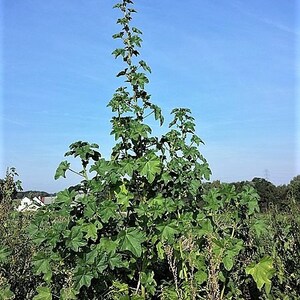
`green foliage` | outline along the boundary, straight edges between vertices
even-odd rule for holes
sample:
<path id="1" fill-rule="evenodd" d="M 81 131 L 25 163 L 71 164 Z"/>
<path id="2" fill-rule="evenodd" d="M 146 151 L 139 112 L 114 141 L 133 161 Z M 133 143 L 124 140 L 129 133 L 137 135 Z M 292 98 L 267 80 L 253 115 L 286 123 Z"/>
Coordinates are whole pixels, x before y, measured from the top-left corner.
<path id="1" fill-rule="evenodd" d="M 108 105 L 115 114 L 111 121 L 116 144 L 113 148 L 110 161 L 100 157 L 97 145 L 84 142 L 73 143 L 66 155 L 80 158 L 83 169 L 78 172 L 71 169 L 69 162 L 63 161 L 56 170 L 55 178 L 64 177 L 68 169 L 84 177 L 80 187 L 81 194 L 72 189 L 59 192 L 55 203 L 38 211 L 29 230 L 34 242 L 41 250 L 32 258 L 36 274 L 43 275 L 44 280 L 54 286 L 53 293 L 57 294 L 59 290 L 68 287 L 82 298 L 93 298 L 106 293 L 110 295 L 121 293 L 117 289 L 117 281 L 120 287 L 127 286 L 127 295 L 131 297 L 147 297 L 157 294 L 165 276 L 171 277 L 173 273 L 169 268 L 165 247 L 178 248 L 177 242 L 181 237 L 191 233 L 191 222 L 196 228 L 196 220 L 192 213 L 201 210 L 198 203 L 201 197 L 201 179 L 209 179 L 210 171 L 207 163 L 197 148 L 202 141 L 195 133 L 194 119 L 189 109 L 179 108 L 172 110 L 173 120 L 169 125 L 170 131 L 160 137 L 152 136 L 152 129 L 145 121 L 151 116 L 162 125 L 164 121 L 161 109 L 150 101 L 150 97 L 144 88 L 149 81 L 145 72 L 152 72 L 145 61 L 137 59 L 139 53 L 135 48 L 141 46 L 141 31 L 134 27 L 129 27 L 134 10 L 128 6 L 132 2 L 123 0 L 118 6 L 124 16 L 117 21 L 123 30 L 112 37 L 123 40 L 124 47 L 116 49 L 113 54 L 116 58 L 121 57 L 126 64 L 125 68 L 118 73 L 116 77 L 124 77 L 128 85 L 117 89 Z M 163 266 L 161 276 L 157 270 L 157 250 Z M 202 267 L 196 277 L 203 280 Z M 89 179 L 88 172 L 93 175 Z M 109 286 L 114 286 L 112 291 Z"/>
<path id="2" fill-rule="evenodd" d="M 265 284 L 265 288 L 268 295 L 269 294 L 271 289 L 271 279 L 275 272 L 275 270 L 273 266 L 273 259 L 270 257 L 265 256 L 267 257 L 262 258 L 257 264 L 253 263 L 249 265 L 246 269 L 246 273 L 252 275 L 256 283 L 258 288 L 261 289 Z"/>
<path id="3" fill-rule="evenodd" d="M 135 228 L 128 228 L 128 229 L 120 231 L 117 237 L 117 239 L 119 242 L 120 250 L 124 250 L 123 251 L 127 250 L 131 252 L 134 256 L 139 257 L 141 256 L 142 252 L 142 244 L 145 240 L 145 236 L 142 232 Z"/>
<path id="4" fill-rule="evenodd" d="M 12 208 L 12 201 L 16 196 L 18 192 L 22 190 L 21 184 L 21 180 L 15 180 L 15 179 L 18 175 L 15 168 L 13 167 L 7 169 L 5 178 L 4 179 L 0 179 L 0 204 L 7 210 L 8 210 Z"/>
<path id="5" fill-rule="evenodd" d="M 50 266 L 50 261 L 47 255 L 48 254 L 42 253 L 40 252 L 34 256 L 33 263 L 33 264 L 35 268 L 35 272 L 37 275 L 44 274 L 44 278 L 45 280 L 50 279 L 52 274 Z"/>
<path id="6" fill-rule="evenodd" d="M 11 251 L 7 246 L 3 246 L 3 244 L 0 249 L 0 263 L 5 263 L 8 259 L 9 255 L 11 255 Z"/>
<path id="7" fill-rule="evenodd" d="M 52 295 L 50 289 L 46 287 L 38 287 L 37 289 L 38 295 L 34 296 L 33 299 L 34 300 L 52 300 Z"/>
<path id="8" fill-rule="evenodd" d="M 0 288 L 0 300 L 6 300 L 13 299 L 14 297 L 14 293 L 11 291 L 10 286 L 11 285 L 1 285 Z"/>
<path id="9" fill-rule="evenodd" d="M 145 176 L 149 183 L 152 183 L 154 180 L 156 175 L 160 173 L 161 169 L 160 164 L 161 166 L 161 162 L 159 158 L 159 157 L 156 156 L 155 153 L 149 153 L 147 156 L 141 157 L 138 161 L 140 174 L 143 176 Z"/>
<path id="10" fill-rule="evenodd" d="M 1 182 L 0 220 L 0 291 L 0 299 L 31 299 L 35 293 L 35 289 L 40 278 L 34 276 L 31 264 L 31 259 L 35 250 L 26 231 L 31 219 L 31 215 L 27 213 L 20 213 L 15 210 L 15 206 L 14 197 L 16 196 L 17 192 L 21 190 L 20 181 L 14 179 L 18 175 L 13 167 L 7 170 L 6 176 Z"/>
<path id="11" fill-rule="evenodd" d="M 281 212 L 275 207 L 271 209 L 266 213 L 260 216 L 260 222 L 263 222 L 265 229 L 257 231 L 255 227 L 253 227 L 254 243 L 257 245 L 256 258 L 254 257 L 256 261 L 264 257 L 268 257 L 272 260 L 275 273 L 272 278 L 272 284 L 271 295 L 276 299 L 298 299 L 298 288 L 300 284 L 300 224 L 299 213 L 300 213 L 298 205 L 297 205 L 292 198 L 289 203 L 289 212 Z"/>
<path id="12" fill-rule="evenodd" d="M 70 165 L 71 164 L 66 161 L 62 161 L 57 169 L 54 177 L 56 178 L 54 179 L 57 179 L 61 177 L 64 177 L 65 179 L 66 175 L 65 174 L 68 169 L 69 169 Z"/>
<path id="13" fill-rule="evenodd" d="M 295 202 L 299 205 L 300 201 L 300 175 L 299 175 L 297 176 L 296 176 L 290 181 L 289 188 L 291 195 Z"/>
<path id="14" fill-rule="evenodd" d="M 251 261 L 262 254 L 255 250 L 253 234 L 263 235 L 266 227 L 257 219 L 259 195 L 252 186 L 243 186 L 237 191 L 233 185 L 221 184 L 205 188 L 202 182 L 210 179 L 211 170 L 198 148 L 204 142 L 196 135 L 194 118 L 188 108 L 176 108 L 171 111 L 172 119 L 166 133 L 156 137 L 149 124 L 149 116 L 163 126 L 164 120 L 161 108 L 151 102 L 151 97 L 145 89 L 149 81 L 147 74 L 152 71 L 145 61 L 139 59 L 139 50 L 142 42 L 140 29 L 131 26 L 132 15 L 136 12 L 131 6 L 132 0 L 123 0 L 115 6 L 123 15 L 117 21 L 122 30 L 113 36 L 124 44 L 111 53 L 124 62 L 125 66 L 116 76 L 124 79 L 125 84 L 117 89 L 108 104 L 114 115 L 111 120 L 112 128 L 111 134 L 116 140 L 109 159 L 102 158 L 98 150 L 98 145 L 80 141 L 72 144 L 66 156 L 79 157 L 82 165 L 82 171 L 74 171 L 68 161 L 63 161 L 56 170 L 55 178 L 65 177 L 67 170 L 82 176 L 82 182 L 75 188 L 70 188 L 58 193 L 55 203 L 38 210 L 28 230 L 38 250 L 33 257 L 32 262 L 36 275 L 43 278 L 45 284 L 39 287 L 35 299 L 49 299 L 53 296 L 67 299 L 241 299 L 246 292 L 251 294 L 255 279 L 260 290 L 264 284 L 269 294 L 273 272 L 269 259 L 252 266 Z M 257 290 L 260 297 L 264 293 Z"/>

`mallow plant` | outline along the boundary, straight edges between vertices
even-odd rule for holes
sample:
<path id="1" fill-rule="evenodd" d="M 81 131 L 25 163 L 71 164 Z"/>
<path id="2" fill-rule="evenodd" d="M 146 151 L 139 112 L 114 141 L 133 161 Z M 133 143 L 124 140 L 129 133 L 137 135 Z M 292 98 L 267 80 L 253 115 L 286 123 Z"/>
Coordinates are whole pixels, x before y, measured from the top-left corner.
<path id="1" fill-rule="evenodd" d="M 247 186 L 240 194 L 227 185 L 205 191 L 202 187 L 203 180 L 209 180 L 211 173 L 208 163 L 199 151 L 202 141 L 195 132 L 195 121 L 188 108 L 175 108 L 171 113 L 172 119 L 164 135 L 155 136 L 150 125 L 157 121 L 160 126 L 164 126 L 164 119 L 161 108 L 152 102 L 146 88 L 151 70 L 147 63 L 139 58 L 142 41 L 142 32 L 132 25 L 132 18 L 136 12 L 130 0 L 123 0 L 114 6 L 122 13 L 117 22 L 120 26 L 120 32 L 114 33 L 113 38 L 120 41 L 121 46 L 112 52 L 114 57 L 124 62 L 124 67 L 116 76 L 124 79 L 124 84 L 116 90 L 108 104 L 112 111 L 111 126 L 115 142 L 109 159 L 101 156 L 98 145 L 80 141 L 73 143 L 66 155 L 76 157 L 81 160 L 82 170 L 74 171 L 68 161 L 63 161 L 56 170 L 55 178 L 65 177 L 68 171 L 76 172 L 82 179 L 78 186 L 59 192 L 54 203 L 39 210 L 28 230 L 39 250 L 33 258 L 34 273 L 43 278 L 44 284 L 38 287 L 35 299 L 202 299 L 222 299 L 233 293 L 242 294 L 251 277 L 241 270 L 246 280 L 236 280 L 234 268 L 238 259 L 249 246 L 243 239 L 241 232 L 245 229 L 246 223 L 258 210 L 258 196 L 253 188 Z"/>

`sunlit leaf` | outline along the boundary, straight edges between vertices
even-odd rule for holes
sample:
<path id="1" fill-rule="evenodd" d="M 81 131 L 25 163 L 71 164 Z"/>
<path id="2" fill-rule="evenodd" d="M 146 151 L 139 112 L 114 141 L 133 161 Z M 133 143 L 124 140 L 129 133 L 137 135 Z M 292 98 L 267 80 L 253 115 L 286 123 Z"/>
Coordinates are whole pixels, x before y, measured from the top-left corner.
<path id="1" fill-rule="evenodd" d="M 90 238 L 91 239 L 95 241 L 96 241 L 97 237 L 98 237 L 97 232 L 98 228 L 97 227 L 94 223 L 89 223 L 87 224 L 86 224 L 82 226 L 82 230 L 86 233 L 85 238 L 88 239 Z"/>
<path id="2" fill-rule="evenodd" d="M 34 299 L 32 300 L 52 300 L 52 295 L 50 289 L 51 288 L 45 287 L 37 287 L 37 290 L 38 294 L 32 298 Z"/>
<path id="3" fill-rule="evenodd" d="M 262 259 L 256 264 L 255 263 L 251 263 L 247 268 L 246 266 L 246 273 L 252 275 L 252 276 L 256 283 L 258 288 L 261 290 L 264 285 L 265 285 L 266 292 L 269 293 L 271 288 L 271 279 L 273 276 L 275 272 L 275 270 L 273 266 L 273 260 L 271 257 L 267 256 Z"/>
<path id="4" fill-rule="evenodd" d="M 147 156 L 140 159 L 139 161 L 140 171 L 141 175 L 144 175 L 151 184 L 154 180 L 156 175 L 160 173 L 161 169 L 161 163 L 159 158 L 153 153 L 151 153 L 151 154 Z"/>
<path id="5" fill-rule="evenodd" d="M 228 255 L 223 258 L 223 263 L 226 270 L 229 271 L 232 269 L 234 262 L 232 257 Z"/>
<path id="6" fill-rule="evenodd" d="M 66 161 L 62 161 L 64 162 L 61 162 L 56 170 L 55 177 L 54 175 L 55 180 L 56 180 L 61 177 L 66 177 L 65 174 L 68 169 L 69 169 L 70 165 L 71 164 Z"/>

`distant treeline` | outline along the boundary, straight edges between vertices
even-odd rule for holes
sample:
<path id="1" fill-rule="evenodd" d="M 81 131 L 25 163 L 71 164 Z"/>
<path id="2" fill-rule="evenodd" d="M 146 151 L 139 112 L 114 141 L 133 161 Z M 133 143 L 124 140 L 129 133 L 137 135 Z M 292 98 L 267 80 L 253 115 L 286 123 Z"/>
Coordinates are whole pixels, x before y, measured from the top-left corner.
<path id="1" fill-rule="evenodd" d="M 253 178 L 252 181 L 244 181 L 229 183 L 232 185 L 234 185 L 237 191 L 241 191 L 245 184 L 249 184 L 253 186 L 257 191 L 260 197 L 260 207 L 263 211 L 274 206 L 281 210 L 288 210 L 290 201 L 294 201 L 296 204 L 300 205 L 300 174 L 291 180 L 289 184 L 285 185 L 275 185 L 269 181 L 263 178 Z M 205 183 L 203 186 L 218 187 L 221 183 L 218 179 L 217 181 L 209 182 Z"/>
<path id="2" fill-rule="evenodd" d="M 38 191 L 31 190 L 27 191 L 17 192 L 15 198 L 20 199 L 24 198 L 25 197 L 31 198 L 31 199 L 35 197 L 42 197 L 55 196 L 55 194 L 51 193 L 53 194 L 43 191 Z"/>

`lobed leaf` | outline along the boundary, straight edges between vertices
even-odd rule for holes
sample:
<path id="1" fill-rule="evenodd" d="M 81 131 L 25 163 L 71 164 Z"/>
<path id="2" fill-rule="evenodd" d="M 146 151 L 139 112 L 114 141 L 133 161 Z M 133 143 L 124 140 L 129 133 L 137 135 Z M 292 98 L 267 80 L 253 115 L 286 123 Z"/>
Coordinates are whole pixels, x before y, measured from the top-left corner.
<path id="1" fill-rule="evenodd" d="M 50 288 L 46 287 L 43 287 L 41 286 L 37 288 L 37 289 L 38 294 L 32 298 L 34 299 L 32 300 L 52 300 L 52 296 Z"/>
<path id="2" fill-rule="evenodd" d="M 139 168 L 141 175 L 145 176 L 150 183 L 152 183 L 154 180 L 156 175 L 160 173 L 161 171 L 161 163 L 159 158 L 153 153 L 150 154 L 150 155 L 141 158 L 138 163 L 139 163 Z"/>
<path id="3" fill-rule="evenodd" d="M 66 177 L 66 172 L 69 168 L 70 167 L 70 163 L 66 162 L 68 161 L 64 161 L 60 163 L 55 173 L 55 177 L 54 175 L 55 180 L 56 180 L 61 177 L 67 178 Z"/>
<path id="4" fill-rule="evenodd" d="M 144 233 L 135 228 L 129 228 L 125 230 L 123 230 L 118 234 L 118 238 L 120 249 L 129 251 L 134 255 L 137 257 L 140 257 L 142 252 L 142 244 L 145 240 L 146 238 Z"/>
<path id="5" fill-rule="evenodd" d="M 75 269 L 73 279 L 74 277 L 74 285 L 75 291 L 79 291 L 82 286 L 90 287 L 91 281 L 94 277 L 94 276 L 91 270 L 88 269 L 90 268 L 84 267 L 79 267 Z"/>
<path id="6" fill-rule="evenodd" d="M 246 273 L 252 275 L 252 276 L 256 283 L 260 291 L 265 284 L 266 293 L 268 294 L 270 293 L 271 285 L 271 279 L 273 276 L 275 272 L 275 270 L 273 266 L 273 260 L 270 256 L 266 256 L 260 260 L 257 264 L 253 263 L 252 263 L 247 267 L 246 268 Z"/>

